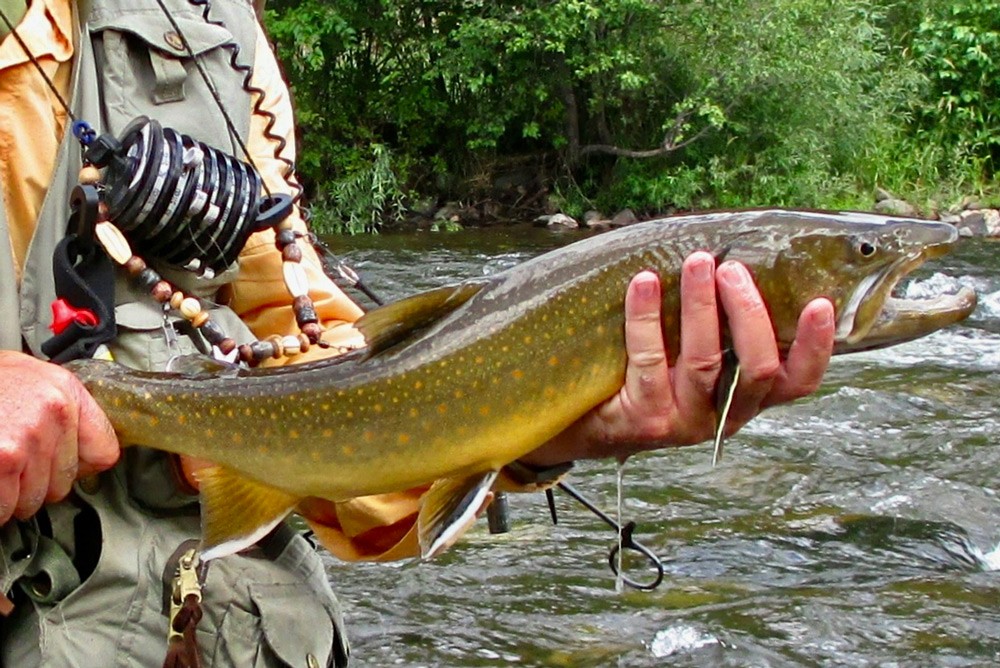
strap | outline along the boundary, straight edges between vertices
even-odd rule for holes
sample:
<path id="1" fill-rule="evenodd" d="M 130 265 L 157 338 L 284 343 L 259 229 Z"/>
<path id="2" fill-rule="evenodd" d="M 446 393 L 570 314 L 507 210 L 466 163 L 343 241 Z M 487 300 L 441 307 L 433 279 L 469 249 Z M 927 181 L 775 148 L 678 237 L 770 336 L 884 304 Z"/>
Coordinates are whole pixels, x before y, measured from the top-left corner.
<path id="1" fill-rule="evenodd" d="M 53 361 L 60 364 L 75 359 L 92 357 L 98 346 L 112 340 L 116 333 L 114 310 L 114 268 L 108 257 L 95 244 L 82 242 L 77 235 L 71 234 L 64 238 L 57 246 L 53 256 L 53 266 L 56 294 L 74 307 L 91 311 L 97 318 L 97 325 L 87 325 L 73 321 L 65 329 L 42 344 L 42 352 Z"/>
<path id="2" fill-rule="evenodd" d="M 30 598 L 39 603 L 50 604 L 62 599 L 81 584 L 79 573 L 69 556 L 56 541 L 41 534 L 38 538 L 37 550 L 24 574 L 17 582 L 21 590 Z"/>

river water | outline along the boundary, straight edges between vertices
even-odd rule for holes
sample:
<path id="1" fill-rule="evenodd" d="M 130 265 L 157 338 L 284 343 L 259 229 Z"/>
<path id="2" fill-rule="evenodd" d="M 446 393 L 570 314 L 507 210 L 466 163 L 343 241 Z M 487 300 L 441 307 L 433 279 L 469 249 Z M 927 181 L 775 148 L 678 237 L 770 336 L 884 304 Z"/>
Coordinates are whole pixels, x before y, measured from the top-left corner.
<path id="1" fill-rule="evenodd" d="M 606 525 L 562 493 L 557 494 L 559 525 L 552 526 L 543 494 L 510 497 L 511 532 L 492 536 L 481 521 L 460 544 L 430 563 L 358 564 L 327 563 L 331 579 L 345 605 L 356 666 L 786 666 L 979 666 L 1000 663 L 1000 502 L 995 491 L 1000 469 L 1000 286 L 999 245 L 970 239 L 954 255 L 923 270 L 905 287 L 912 295 L 956 279 L 977 289 L 981 305 L 967 322 L 921 340 L 885 350 L 835 358 L 819 393 L 764 413 L 728 442 L 723 461 L 711 468 L 711 444 L 634 458 L 625 466 L 624 517 L 638 522 L 636 537 L 665 558 L 666 578 L 656 591 L 618 593 L 606 557 L 616 538 Z M 333 245 L 377 290 L 393 298 L 456 279 L 496 272 L 582 235 L 531 229 L 491 230 L 335 239 Z M 614 515 L 617 468 L 611 463 L 578 464 L 570 482 Z M 628 573 L 638 578 L 648 575 L 637 561 Z"/>

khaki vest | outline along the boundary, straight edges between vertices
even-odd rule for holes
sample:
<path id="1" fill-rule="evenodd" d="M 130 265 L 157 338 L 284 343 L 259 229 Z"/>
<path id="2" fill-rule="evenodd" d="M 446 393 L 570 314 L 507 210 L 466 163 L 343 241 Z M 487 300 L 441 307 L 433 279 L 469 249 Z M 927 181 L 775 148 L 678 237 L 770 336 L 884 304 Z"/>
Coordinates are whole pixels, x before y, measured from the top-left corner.
<path id="1" fill-rule="evenodd" d="M 83 25 L 76 49 L 70 105 L 78 119 L 86 121 L 99 133 L 119 134 L 135 118 L 144 114 L 171 128 L 241 158 L 240 151 L 206 85 L 187 55 L 171 22 L 155 3 L 130 0 L 98 0 L 77 5 Z M 51 302 L 55 299 L 51 262 L 54 247 L 64 235 L 69 214 L 69 195 L 77 183 L 82 154 L 78 141 L 67 131 L 60 148 L 52 183 L 45 199 L 28 252 L 19 291 L 15 278 L 14 264 L 8 244 L 0 244 L 0 313 L 20 313 L 20 322 L 8 317 L 0 321 L 0 348 L 22 350 L 22 343 L 39 356 L 41 343 L 50 336 Z M 204 65 L 240 135 L 246 137 L 250 120 L 250 95 L 243 87 L 243 74 L 230 66 L 231 49 L 224 45 L 240 44 L 238 63 L 253 64 L 256 29 L 252 5 L 238 0 L 212 0 L 209 18 L 223 25 L 205 22 L 200 7 L 181 0 L 165 0 L 175 21 Z M 119 321 L 126 333 L 137 331 L 147 339 L 162 330 L 162 315 L 151 299 L 120 281 L 117 296 Z M 233 270 L 206 282 L 184 272 L 170 273 L 185 291 L 208 297 L 236 274 Z M 148 368 L 164 361 L 154 348 L 148 351 L 157 359 L 144 360 L 131 336 L 119 342 L 122 363 Z M 251 336 L 231 313 L 213 313 L 228 334 L 241 341 Z M 0 235 L 7 234 L 5 214 L 0 210 Z"/>
<path id="2" fill-rule="evenodd" d="M 167 560 L 182 546 L 197 541 L 199 526 L 196 499 L 179 492 L 171 482 L 167 457 L 155 451 L 129 447 L 117 467 L 100 475 L 93 486 L 76 485 L 74 498 L 46 508 L 52 536 L 41 534 L 34 523 L 9 522 L 0 528 L 0 591 L 43 570 L 55 591 L 45 599 L 21 601 L 11 618 L 0 621 L 0 666 L 70 665 L 94 668 L 161 665 L 166 649 L 166 618 L 163 595 Z M 239 150 L 207 88 L 178 41 L 174 27 L 153 0 L 96 0 L 77 4 L 80 31 L 76 46 L 71 103 L 75 115 L 99 132 L 118 134 L 141 114 L 240 158 Z M 198 636 L 205 666 L 344 666 L 349 655 L 340 612 L 321 562 L 301 537 L 295 536 L 276 554 L 244 553 L 216 561 L 210 567 Z M 67 132 L 28 254 L 19 288 L 8 244 L 0 244 L 0 314 L 21 314 L 0 319 L 0 349 L 29 349 L 39 356 L 41 343 L 49 337 L 50 304 L 54 298 L 51 256 L 65 229 L 69 214 L 68 198 L 76 183 L 81 162 L 78 142 Z M 241 44 L 238 63 L 253 64 L 256 28 L 249 0 L 210 0 L 210 23 L 200 14 L 205 7 L 180 0 L 163 0 L 195 52 L 199 55 L 240 134 L 246 136 L 250 120 L 250 95 L 243 87 L 243 75 L 231 68 L 229 43 Z M 166 343 L 162 311 L 150 298 L 119 280 L 116 293 L 118 337 L 110 347 L 119 362 L 138 368 L 161 369 L 170 356 L 195 351 L 194 342 L 183 336 L 173 348 Z M 209 281 L 157 267 L 185 292 L 209 298 L 236 273 L 236 266 Z M 220 307 L 211 314 L 228 335 L 242 341 L 252 337 L 232 311 Z M 7 234 L 5 215 L 0 206 L 0 235 Z M 94 562 L 74 581 L 79 563 Z"/>

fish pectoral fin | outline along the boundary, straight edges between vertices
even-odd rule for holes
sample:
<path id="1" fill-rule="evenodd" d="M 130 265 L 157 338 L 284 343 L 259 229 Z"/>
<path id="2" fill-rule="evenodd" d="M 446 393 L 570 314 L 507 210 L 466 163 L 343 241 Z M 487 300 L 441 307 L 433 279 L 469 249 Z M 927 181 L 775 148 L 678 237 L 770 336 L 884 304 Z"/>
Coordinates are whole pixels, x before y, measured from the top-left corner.
<path id="1" fill-rule="evenodd" d="M 424 330 L 462 305 L 481 290 L 488 283 L 482 279 L 438 288 L 423 292 L 383 306 L 366 313 L 354 325 L 365 338 L 369 357 L 377 354 Z"/>
<path id="2" fill-rule="evenodd" d="M 461 478 L 447 478 L 436 481 L 421 499 L 417 522 L 418 528 L 418 537 L 422 558 L 427 559 L 437 555 L 452 544 L 471 526 L 486 500 L 499 471 L 492 470 Z"/>
<path id="3" fill-rule="evenodd" d="M 201 499 L 202 529 L 201 558 L 206 561 L 236 553 L 251 546 L 268 534 L 292 511 L 300 499 L 291 494 L 245 477 L 226 467 L 214 466 L 195 472 L 199 484 Z"/>
<path id="4" fill-rule="evenodd" d="M 721 459 L 723 448 L 724 435 L 726 424 L 740 376 L 740 368 L 738 359 L 733 349 L 727 349 L 723 355 L 722 366 L 716 388 L 716 414 L 717 418 L 715 434 L 712 465 L 715 466 Z"/>

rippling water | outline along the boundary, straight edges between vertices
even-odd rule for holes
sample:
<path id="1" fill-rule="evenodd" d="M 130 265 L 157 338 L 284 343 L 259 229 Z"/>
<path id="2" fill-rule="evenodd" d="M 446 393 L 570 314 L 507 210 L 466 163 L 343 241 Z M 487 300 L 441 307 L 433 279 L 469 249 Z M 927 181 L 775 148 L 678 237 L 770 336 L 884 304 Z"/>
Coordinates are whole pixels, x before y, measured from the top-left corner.
<path id="1" fill-rule="evenodd" d="M 913 296 L 955 279 L 978 290 L 981 306 L 965 324 L 892 349 L 835 358 L 821 390 L 811 398 L 764 413 L 729 442 L 723 463 L 712 469 L 710 445 L 640 457 L 627 463 L 624 518 L 639 522 L 636 537 L 666 558 L 667 578 L 656 592 L 618 592 L 605 562 L 615 534 L 563 494 L 558 496 L 560 525 L 552 527 L 543 495 L 511 496 L 512 532 L 492 537 L 481 522 L 459 545 L 432 562 L 382 565 L 329 563 L 330 577 L 345 604 L 356 666 L 726 666 L 981 666 L 1000 661 L 1000 503 L 994 485 L 1000 470 L 998 396 L 1000 386 L 1000 274 L 997 269 L 998 244 L 968 240 L 955 255 L 920 273 L 905 289 Z M 577 237 L 574 233 L 505 229 L 337 240 L 352 250 L 337 249 L 380 291 L 394 298 L 453 279 L 496 272 Z M 615 504 L 615 466 L 595 463 L 578 466 L 571 482 L 610 512 Z"/>

